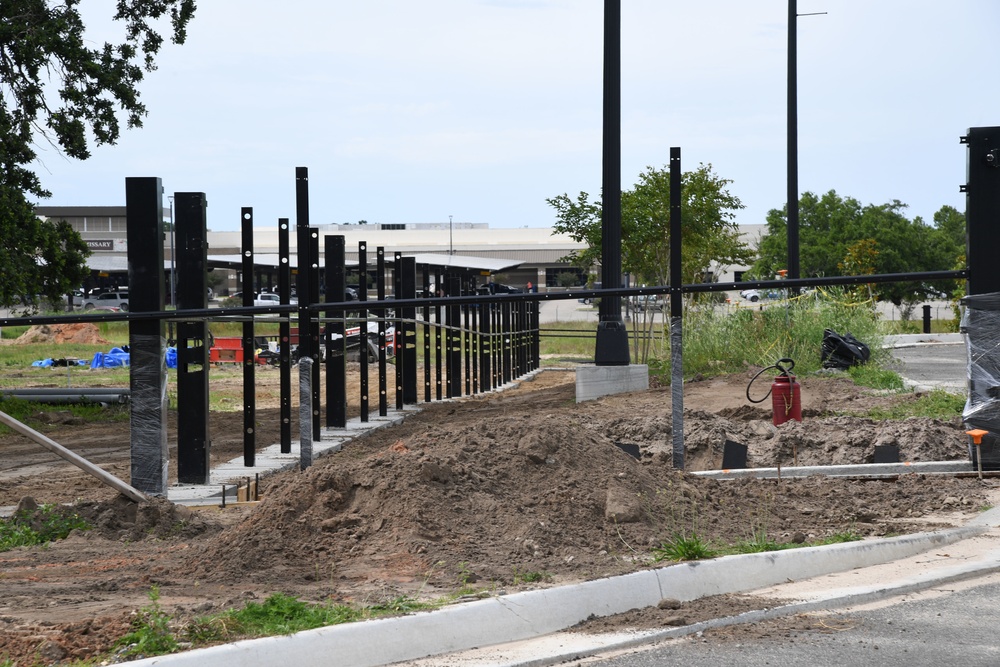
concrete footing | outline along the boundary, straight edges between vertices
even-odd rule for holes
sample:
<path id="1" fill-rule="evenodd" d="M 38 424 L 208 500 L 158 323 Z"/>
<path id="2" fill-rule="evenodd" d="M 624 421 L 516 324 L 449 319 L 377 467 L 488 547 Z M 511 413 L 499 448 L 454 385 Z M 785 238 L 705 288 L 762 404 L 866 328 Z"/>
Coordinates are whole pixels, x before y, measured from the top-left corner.
<path id="1" fill-rule="evenodd" d="M 647 390 L 649 386 L 648 366 L 644 364 L 629 364 L 631 365 L 609 366 L 583 365 L 577 368 L 576 375 L 576 402 L 581 402 L 598 398 L 607 395 Z"/>

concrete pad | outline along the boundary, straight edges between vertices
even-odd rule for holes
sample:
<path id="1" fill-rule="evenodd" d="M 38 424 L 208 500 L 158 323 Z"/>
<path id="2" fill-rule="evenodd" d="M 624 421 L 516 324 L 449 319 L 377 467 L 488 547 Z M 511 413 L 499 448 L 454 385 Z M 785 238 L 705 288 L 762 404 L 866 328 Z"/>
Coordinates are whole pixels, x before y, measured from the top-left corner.
<path id="1" fill-rule="evenodd" d="M 576 403 L 598 398 L 602 396 L 648 390 L 649 386 L 648 364 L 631 364 L 626 366 L 610 366 L 582 365 L 577 368 L 576 375 Z"/>

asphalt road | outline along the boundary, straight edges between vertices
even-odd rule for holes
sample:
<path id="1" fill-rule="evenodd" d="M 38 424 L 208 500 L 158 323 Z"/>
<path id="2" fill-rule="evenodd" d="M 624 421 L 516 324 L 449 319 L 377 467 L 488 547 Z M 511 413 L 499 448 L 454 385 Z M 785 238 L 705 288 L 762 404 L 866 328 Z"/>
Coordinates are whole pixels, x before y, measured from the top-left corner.
<path id="1" fill-rule="evenodd" d="M 815 665 L 854 667 L 877 664 L 881 667 L 912 667 L 958 665 L 965 667 L 1000 665 L 1000 605 L 996 604 L 1000 590 L 1000 575 L 995 575 L 946 586 L 918 595 L 896 598 L 871 606 L 812 617 L 812 629 L 787 636 L 781 631 L 767 637 L 721 641 L 710 636 L 694 636 L 608 658 L 595 658 L 579 663 L 607 667 L 639 667 L 669 665 L 700 666 L 741 665 L 746 667 Z"/>

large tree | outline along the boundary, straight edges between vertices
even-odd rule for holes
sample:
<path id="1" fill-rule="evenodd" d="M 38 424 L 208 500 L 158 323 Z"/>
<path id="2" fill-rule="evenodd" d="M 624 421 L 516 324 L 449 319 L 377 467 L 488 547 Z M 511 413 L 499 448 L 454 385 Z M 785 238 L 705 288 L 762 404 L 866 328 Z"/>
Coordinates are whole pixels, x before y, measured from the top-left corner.
<path id="1" fill-rule="evenodd" d="M 33 169 L 36 142 L 49 142 L 71 158 L 86 159 L 90 154 L 90 145 L 114 144 L 120 136 L 122 116 L 127 127 L 140 127 L 147 112 L 137 89 L 145 73 L 155 69 L 155 57 L 165 40 L 160 32 L 168 32 L 173 43 L 182 43 L 195 7 L 195 0 L 118 0 L 113 18 L 123 25 L 123 35 L 119 43 L 105 43 L 92 49 L 79 9 L 80 0 L 4 0 L 0 5 L 0 202 L 5 207 L 0 214 L 0 232 L 5 272 L 15 267 L 27 274 L 0 278 L 0 305 L 10 305 L 26 295 L 57 295 L 80 283 L 86 252 L 78 236 L 67 225 L 35 219 L 28 197 L 49 197 Z"/>
<path id="2" fill-rule="evenodd" d="M 800 265 L 802 277 L 904 273 L 953 269 L 963 250 L 965 217 L 950 207 L 943 207 L 935 216 L 936 226 L 929 226 L 919 216 L 910 221 L 905 215 L 906 204 L 896 200 L 885 204 L 864 206 L 852 197 L 841 197 L 833 189 L 820 197 L 808 191 L 801 196 L 799 207 Z M 751 276 L 770 279 L 781 269 L 787 268 L 787 218 L 785 208 L 768 211 L 767 230 L 759 245 L 758 259 L 752 267 Z M 879 297 L 897 304 L 948 290 L 947 281 L 915 281 L 904 283 L 879 283 L 871 287 Z"/>
<path id="3" fill-rule="evenodd" d="M 711 268 L 729 264 L 750 262 L 752 251 L 740 238 L 735 212 L 744 207 L 739 199 L 728 191 L 729 181 L 714 174 L 711 165 L 701 164 L 696 170 L 683 173 L 681 178 L 682 260 L 681 275 L 685 283 L 702 282 Z M 622 269 L 640 282 L 657 285 L 668 285 L 670 272 L 670 179 L 669 168 L 657 169 L 647 167 L 634 188 L 622 193 Z M 581 192 L 575 200 L 565 194 L 546 200 L 556 211 L 555 230 L 587 244 L 587 248 L 572 254 L 570 259 L 584 270 L 600 263 L 602 245 L 601 204 L 591 201 L 587 193 Z"/>

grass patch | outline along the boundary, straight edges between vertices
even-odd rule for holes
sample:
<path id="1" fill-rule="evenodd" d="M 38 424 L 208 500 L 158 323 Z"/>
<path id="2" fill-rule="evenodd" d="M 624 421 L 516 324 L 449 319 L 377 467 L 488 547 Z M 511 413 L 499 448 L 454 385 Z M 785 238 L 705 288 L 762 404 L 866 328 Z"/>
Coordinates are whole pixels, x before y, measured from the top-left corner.
<path id="1" fill-rule="evenodd" d="M 884 335 L 878 315 L 869 304 L 857 304 L 835 299 L 800 299 L 773 304 L 763 309 L 739 307 L 729 310 L 713 308 L 687 308 L 684 317 L 684 377 L 709 376 L 746 371 L 749 367 L 768 366 L 784 356 L 795 360 L 795 374 L 801 375 L 819 370 L 821 366 L 821 347 L 824 331 L 828 328 L 841 333 L 850 332 L 870 347 L 872 353 L 871 366 L 877 367 L 891 357 L 882 347 Z M 664 345 L 657 358 L 650 359 L 650 369 L 668 382 L 670 375 L 669 345 Z"/>
<path id="2" fill-rule="evenodd" d="M 874 408 L 866 412 L 863 416 L 880 420 L 899 420 L 911 417 L 920 417 L 945 420 L 949 420 L 961 415 L 965 405 L 965 398 L 942 390 L 935 390 L 918 395 L 914 400 L 902 402 L 886 408 Z"/>
<path id="3" fill-rule="evenodd" d="M 116 646 L 122 647 L 119 655 L 129 658 L 137 658 L 174 653 L 181 647 L 172 632 L 170 625 L 170 617 L 159 606 L 159 588 L 154 585 L 149 594 L 151 604 L 143 608 L 132 622 L 131 630 L 117 642 Z"/>
<path id="4" fill-rule="evenodd" d="M 539 352 L 544 357 L 568 357 L 573 358 L 582 357 L 592 359 L 595 352 L 597 323 L 593 322 L 572 321 L 547 324 L 539 328 Z"/>
<path id="5" fill-rule="evenodd" d="M 39 545 L 66 538 L 73 529 L 88 530 L 92 527 L 75 513 L 54 505 L 44 505 L 33 511 L 18 510 L 12 517 L 0 520 L 0 552 L 19 547 Z"/>
<path id="6" fill-rule="evenodd" d="M 248 602 L 243 608 L 230 610 L 213 616 L 199 617 L 178 631 L 179 638 L 195 645 L 202 645 L 248 638 L 285 635 L 316 628 L 388 616 L 393 616 L 437 608 L 447 601 L 421 602 L 405 596 L 366 606 L 304 602 L 295 597 L 277 592 L 260 603 Z M 169 649 L 169 643 L 164 643 L 165 649 Z"/>
<path id="7" fill-rule="evenodd" d="M 683 561 L 700 560 L 714 557 L 719 554 L 695 534 L 687 536 L 676 533 L 670 538 L 652 550 L 654 561 L 658 562 L 667 561 Z"/>
<path id="8" fill-rule="evenodd" d="M 98 404 L 79 403 L 54 405 L 25 400 L 14 397 L 0 397 L 0 410 L 23 424 L 40 431 L 44 430 L 47 422 L 39 417 L 46 411 L 57 410 L 61 412 L 68 412 L 73 418 L 87 422 L 106 422 L 127 421 L 129 417 L 129 409 L 127 405 L 111 405 L 106 407 Z M 0 435 L 10 434 L 13 430 L 8 426 L 0 423 Z"/>
<path id="9" fill-rule="evenodd" d="M 848 368 L 848 373 L 856 385 L 886 391 L 902 391 L 905 387 L 901 377 L 895 372 L 870 363 Z"/>

